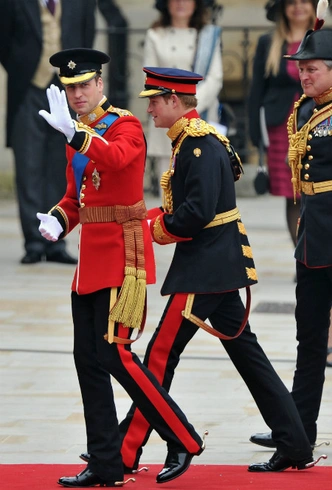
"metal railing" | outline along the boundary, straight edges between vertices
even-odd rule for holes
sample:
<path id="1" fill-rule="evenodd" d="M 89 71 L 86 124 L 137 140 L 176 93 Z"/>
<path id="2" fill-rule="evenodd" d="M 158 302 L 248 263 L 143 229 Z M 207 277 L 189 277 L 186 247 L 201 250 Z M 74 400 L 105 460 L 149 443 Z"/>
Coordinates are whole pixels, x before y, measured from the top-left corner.
<path id="1" fill-rule="evenodd" d="M 232 142 L 244 163 L 249 162 L 256 151 L 251 145 L 248 136 L 249 123 L 248 118 L 247 100 L 251 81 L 252 64 L 257 42 L 259 36 L 267 31 L 266 27 L 256 26 L 252 27 L 243 26 L 223 26 L 221 37 L 224 78 L 223 87 L 220 93 L 220 101 L 225 104 L 232 118 L 232 129 L 229 136 Z M 106 39 L 112 59 L 107 72 L 104 76 L 111 102 L 116 106 L 129 108 L 140 120 L 146 130 L 147 124 L 146 105 L 139 100 L 137 95 L 142 88 L 144 78 L 142 70 L 143 62 L 143 52 L 146 29 L 139 29 L 110 27 L 105 29 L 98 29 L 98 35 Z M 114 51 L 116 55 L 114 59 Z"/>

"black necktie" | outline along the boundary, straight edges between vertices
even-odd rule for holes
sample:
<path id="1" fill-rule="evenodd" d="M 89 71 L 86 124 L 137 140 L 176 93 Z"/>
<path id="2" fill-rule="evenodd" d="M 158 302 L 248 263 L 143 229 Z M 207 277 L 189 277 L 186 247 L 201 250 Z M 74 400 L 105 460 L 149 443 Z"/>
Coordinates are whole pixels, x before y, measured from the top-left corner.
<path id="1" fill-rule="evenodd" d="M 55 0 L 47 0 L 47 7 L 52 15 L 54 15 L 55 11 Z"/>

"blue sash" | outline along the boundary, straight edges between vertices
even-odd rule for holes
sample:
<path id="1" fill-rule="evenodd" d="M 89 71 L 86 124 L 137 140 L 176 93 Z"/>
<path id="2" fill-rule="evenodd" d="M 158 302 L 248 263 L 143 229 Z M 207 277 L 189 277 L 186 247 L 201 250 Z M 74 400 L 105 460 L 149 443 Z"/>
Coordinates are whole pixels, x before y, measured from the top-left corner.
<path id="1" fill-rule="evenodd" d="M 86 166 L 90 159 L 86 155 L 76 152 L 72 160 L 72 167 L 73 167 L 76 186 L 77 191 L 77 195 L 78 201 L 80 198 L 80 191 L 82 179 L 83 174 Z M 111 113 L 107 113 L 107 115 L 102 118 L 97 125 L 98 127 L 102 123 L 102 128 L 97 128 L 97 127 L 91 128 L 95 131 L 102 136 L 119 116 L 116 114 Z"/>

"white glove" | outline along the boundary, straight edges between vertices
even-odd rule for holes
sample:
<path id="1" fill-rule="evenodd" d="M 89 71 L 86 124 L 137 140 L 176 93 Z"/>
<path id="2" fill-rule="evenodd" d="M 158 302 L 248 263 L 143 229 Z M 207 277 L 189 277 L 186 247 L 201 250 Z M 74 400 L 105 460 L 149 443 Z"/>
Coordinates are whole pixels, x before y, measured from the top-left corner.
<path id="1" fill-rule="evenodd" d="M 70 142 L 75 134 L 75 125 L 69 111 L 66 95 L 64 90 L 60 91 L 58 87 L 53 84 L 46 91 L 47 96 L 50 108 L 50 113 L 44 110 L 40 110 L 39 113 L 52 127 L 61 132 L 67 137 L 67 141 Z"/>
<path id="2" fill-rule="evenodd" d="M 57 241 L 60 235 L 63 231 L 63 229 L 57 218 L 51 215 L 47 214 L 39 213 L 39 211 L 36 215 L 41 222 L 39 226 L 39 230 L 42 236 L 48 240 L 53 242 Z"/>

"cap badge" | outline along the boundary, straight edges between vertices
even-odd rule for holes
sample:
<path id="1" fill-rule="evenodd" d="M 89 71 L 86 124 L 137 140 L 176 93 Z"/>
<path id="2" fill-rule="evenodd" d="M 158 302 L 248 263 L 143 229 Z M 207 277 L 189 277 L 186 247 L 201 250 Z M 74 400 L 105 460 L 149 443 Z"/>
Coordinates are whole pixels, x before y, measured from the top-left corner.
<path id="1" fill-rule="evenodd" d="M 92 174 L 92 180 L 93 186 L 94 186 L 96 190 L 98 190 L 100 186 L 100 183 L 101 179 L 99 173 L 96 168 L 95 168 Z"/>
<path id="2" fill-rule="evenodd" d="M 201 156 L 201 152 L 202 153 L 200 148 L 195 148 L 193 151 L 194 154 L 197 158 Z"/>
<path id="3" fill-rule="evenodd" d="M 67 65 L 69 67 L 67 68 L 74 69 L 76 67 L 76 63 L 75 62 L 71 60 L 72 61 L 69 61 Z"/>

